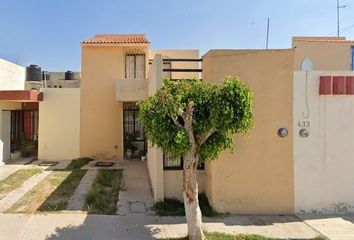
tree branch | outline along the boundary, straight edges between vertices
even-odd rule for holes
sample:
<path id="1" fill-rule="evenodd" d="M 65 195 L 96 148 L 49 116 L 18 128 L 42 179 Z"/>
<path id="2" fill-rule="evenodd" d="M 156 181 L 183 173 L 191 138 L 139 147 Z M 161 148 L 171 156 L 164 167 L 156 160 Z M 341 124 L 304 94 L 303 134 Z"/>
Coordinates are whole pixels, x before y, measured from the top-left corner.
<path id="1" fill-rule="evenodd" d="M 183 116 L 182 116 L 184 120 L 184 127 L 186 130 L 189 137 L 190 143 L 191 143 L 193 148 L 195 148 L 196 144 L 194 134 L 193 128 L 192 124 L 193 120 L 194 102 L 193 101 L 189 101 L 186 111 L 185 111 Z"/>
<path id="2" fill-rule="evenodd" d="M 215 126 L 214 128 L 213 126 L 209 131 L 199 134 L 198 133 L 197 140 L 199 146 L 200 146 L 213 134 L 216 130 Z"/>
<path id="3" fill-rule="evenodd" d="M 175 125 L 180 128 L 184 128 L 183 125 L 178 122 L 178 119 L 171 117 Z"/>

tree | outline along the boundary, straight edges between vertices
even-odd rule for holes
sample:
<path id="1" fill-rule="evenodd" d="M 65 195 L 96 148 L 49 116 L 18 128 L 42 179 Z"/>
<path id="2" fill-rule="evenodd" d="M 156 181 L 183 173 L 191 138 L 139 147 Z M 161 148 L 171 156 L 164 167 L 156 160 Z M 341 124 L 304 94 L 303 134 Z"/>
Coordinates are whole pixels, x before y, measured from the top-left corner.
<path id="1" fill-rule="evenodd" d="M 233 134 L 238 133 L 246 133 L 253 125 L 253 118 L 252 109 L 253 95 L 250 87 L 235 77 L 228 77 L 221 85 L 206 84 L 196 79 L 186 79 L 174 81 L 166 79 L 162 88 L 157 91 L 154 95 L 139 103 L 139 118 L 143 125 L 148 139 L 154 145 L 159 147 L 173 159 L 184 158 L 183 169 L 183 194 L 188 230 L 188 239 L 204 239 L 202 228 L 202 218 L 198 200 L 197 167 L 199 163 L 216 159 L 222 150 L 233 147 Z"/>

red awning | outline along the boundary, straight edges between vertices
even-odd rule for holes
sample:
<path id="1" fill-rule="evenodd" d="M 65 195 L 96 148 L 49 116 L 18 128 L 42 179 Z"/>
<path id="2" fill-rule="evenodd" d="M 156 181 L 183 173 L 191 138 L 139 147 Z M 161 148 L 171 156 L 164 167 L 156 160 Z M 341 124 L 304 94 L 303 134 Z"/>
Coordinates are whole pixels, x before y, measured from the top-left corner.
<path id="1" fill-rule="evenodd" d="M 26 102 L 34 102 L 43 101 L 43 93 L 41 92 L 29 90 L 4 90 L 0 91 L 0 101 L 7 101 Z"/>

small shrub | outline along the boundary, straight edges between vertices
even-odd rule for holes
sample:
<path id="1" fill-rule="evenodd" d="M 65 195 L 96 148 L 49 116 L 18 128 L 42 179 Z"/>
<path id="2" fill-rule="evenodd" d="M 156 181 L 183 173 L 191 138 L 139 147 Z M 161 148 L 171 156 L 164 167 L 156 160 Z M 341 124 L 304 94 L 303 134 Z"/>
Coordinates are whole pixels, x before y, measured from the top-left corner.
<path id="1" fill-rule="evenodd" d="M 185 214 L 184 203 L 174 198 L 165 198 L 164 201 L 159 201 L 155 203 L 152 209 L 156 212 L 157 215 L 162 216 L 185 216 Z M 205 194 L 199 194 L 198 199 L 199 197 L 199 203 L 201 211 L 203 216 L 210 217 L 216 217 L 222 215 L 222 214 L 216 211 L 211 207 Z"/>
<path id="2" fill-rule="evenodd" d="M 185 214 L 184 204 L 180 201 L 178 199 L 172 198 L 165 198 L 164 201 L 159 201 L 155 203 L 152 209 L 156 212 L 157 215 L 162 216 L 184 216 Z"/>

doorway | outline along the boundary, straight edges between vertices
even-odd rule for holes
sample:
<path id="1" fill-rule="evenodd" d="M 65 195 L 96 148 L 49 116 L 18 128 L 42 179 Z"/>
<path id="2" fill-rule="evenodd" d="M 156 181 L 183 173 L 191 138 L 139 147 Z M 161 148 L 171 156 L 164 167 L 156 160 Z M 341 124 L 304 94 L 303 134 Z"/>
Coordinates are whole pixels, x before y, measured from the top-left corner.
<path id="1" fill-rule="evenodd" d="M 143 155 L 146 155 L 147 146 L 143 126 L 138 119 L 139 111 L 136 103 L 127 103 L 129 102 L 123 104 L 123 112 L 124 146 L 124 151 L 125 159 L 134 159 L 139 158 Z M 131 156 L 130 153 L 126 154 L 129 148 L 131 151 Z"/>

